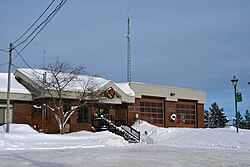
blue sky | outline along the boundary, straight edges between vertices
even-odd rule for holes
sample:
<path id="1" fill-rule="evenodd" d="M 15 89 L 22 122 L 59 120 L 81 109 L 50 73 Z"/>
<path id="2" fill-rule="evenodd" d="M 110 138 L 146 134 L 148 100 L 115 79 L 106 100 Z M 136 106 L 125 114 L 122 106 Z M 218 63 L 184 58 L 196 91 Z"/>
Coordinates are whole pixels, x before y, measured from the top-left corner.
<path id="1" fill-rule="evenodd" d="M 244 113 L 250 107 L 250 85 L 246 85 L 250 78 L 249 56 L 250 52 L 250 0 L 139 0 L 131 0 L 131 18 L 132 22 L 131 37 L 132 69 L 132 81 L 202 90 L 206 91 L 207 99 L 206 110 L 214 102 L 224 109 L 229 118 L 234 115 L 234 100 L 233 87 L 230 80 L 234 74 L 239 78 L 238 88 L 243 92 L 243 102 L 238 104 L 240 111 Z M 83 64 L 87 66 L 87 71 L 93 74 L 97 74 L 107 79 L 111 79 L 115 82 L 126 82 L 126 39 L 125 35 L 127 30 L 127 0 L 73 0 L 68 2 L 45 28 L 21 54 L 28 64 L 35 68 L 42 66 L 45 56 L 45 64 L 55 61 L 57 56 L 73 65 Z M 45 9 L 52 0 L 35 1 L 31 0 L 14 0 L 10 1 L 4 0 L 0 2 L 0 49 L 8 49 L 9 43 L 15 41 L 38 17 Z M 16 67 L 27 67 L 18 56 L 13 63 Z M 8 62 L 8 54 L 0 51 L 1 63 Z M 7 65 L 0 65 L 0 72 L 7 72 Z M 16 49 L 21 50 L 22 46 Z"/>

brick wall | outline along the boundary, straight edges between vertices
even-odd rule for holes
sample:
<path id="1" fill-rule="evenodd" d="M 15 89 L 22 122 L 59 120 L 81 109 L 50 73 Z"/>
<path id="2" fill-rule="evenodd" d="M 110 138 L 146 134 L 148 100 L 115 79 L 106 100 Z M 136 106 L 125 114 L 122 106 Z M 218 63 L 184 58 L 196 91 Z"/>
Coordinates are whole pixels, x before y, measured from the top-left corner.
<path id="1" fill-rule="evenodd" d="M 204 104 L 198 104 L 198 128 L 204 128 Z"/>
<path id="2" fill-rule="evenodd" d="M 165 101 L 165 127 L 175 127 L 177 126 L 176 121 L 172 121 L 171 122 L 170 117 L 172 114 L 176 114 L 176 102 L 174 101 Z"/>
<path id="3" fill-rule="evenodd" d="M 31 111 L 32 113 L 32 105 L 30 103 L 26 102 L 15 102 L 13 106 L 14 106 L 13 109 L 13 123 L 26 124 L 32 124 Z"/>
<path id="4" fill-rule="evenodd" d="M 77 120 L 78 116 L 78 112 L 77 111 L 73 113 L 70 118 L 70 131 L 73 132 L 84 130 L 86 130 L 91 131 L 92 129 L 91 130 L 92 124 L 90 123 L 78 123 Z"/>

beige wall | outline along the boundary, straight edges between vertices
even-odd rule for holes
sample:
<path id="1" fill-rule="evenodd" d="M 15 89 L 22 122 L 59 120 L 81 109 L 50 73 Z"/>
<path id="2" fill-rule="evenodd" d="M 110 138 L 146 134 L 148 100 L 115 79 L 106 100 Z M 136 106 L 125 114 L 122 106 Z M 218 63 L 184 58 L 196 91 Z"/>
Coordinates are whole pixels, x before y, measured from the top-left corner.
<path id="1" fill-rule="evenodd" d="M 195 90 L 191 89 L 179 88 L 163 86 L 153 85 L 141 83 L 132 83 L 134 82 L 130 83 L 131 88 L 135 93 L 135 97 L 137 98 L 141 98 L 143 95 L 148 96 L 161 97 L 165 98 L 169 101 L 178 101 L 178 99 L 185 99 L 192 100 L 196 100 L 199 102 L 197 103 L 205 104 L 206 102 L 206 95 L 204 91 Z M 172 97 L 171 95 L 172 92 Z M 173 94 L 174 92 L 174 96 Z"/>

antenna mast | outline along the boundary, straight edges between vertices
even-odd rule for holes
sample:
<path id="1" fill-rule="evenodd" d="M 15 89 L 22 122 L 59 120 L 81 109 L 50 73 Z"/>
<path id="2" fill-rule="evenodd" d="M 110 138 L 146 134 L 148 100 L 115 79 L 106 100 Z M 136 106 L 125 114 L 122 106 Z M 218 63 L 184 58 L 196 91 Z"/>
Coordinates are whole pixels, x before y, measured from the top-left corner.
<path id="1" fill-rule="evenodd" d="M 128 15 L 127 24 L 128 22 L 127 29 L 127 35 L 126 33 L 127 41 L 127 82 L 129 82 L 130 84 L 131 80 L 131 55 L 130 40 L 131 39 L 130 32 L 131 25 L 130 16 L 130 1 L 128 0 Z"/>

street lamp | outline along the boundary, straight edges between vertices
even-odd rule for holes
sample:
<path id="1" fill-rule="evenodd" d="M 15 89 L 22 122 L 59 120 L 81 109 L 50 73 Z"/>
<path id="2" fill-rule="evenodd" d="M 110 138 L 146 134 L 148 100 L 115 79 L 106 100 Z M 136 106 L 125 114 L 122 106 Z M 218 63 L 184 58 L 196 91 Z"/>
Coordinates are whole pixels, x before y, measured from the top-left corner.
<path id="1" fill-rule="evenodd" d="M 236 96 L 236 90 L 237 82 L 239 81 L 235 75 L 234 75 L 232 79 L 231 80 L 232 83 L 234 87 L 235 102 L 235 109 L 236 117 L 235 115 L 236 119 L 236 124 L 237 134 L 238 132 L 238 120 L 237 105 L 237 96 L 236 98 L 237 94 Z"/>

